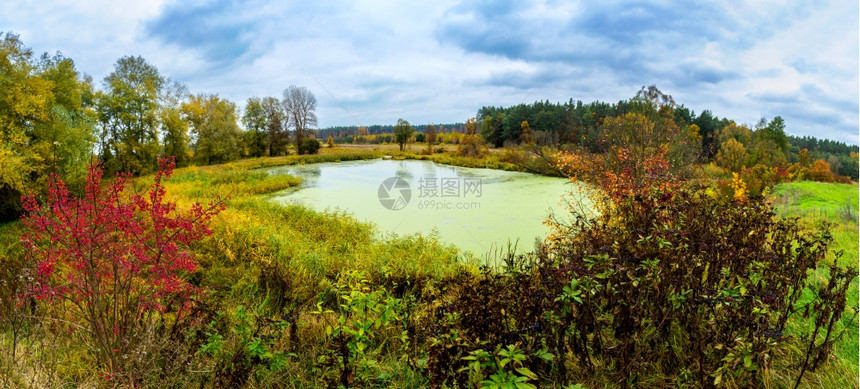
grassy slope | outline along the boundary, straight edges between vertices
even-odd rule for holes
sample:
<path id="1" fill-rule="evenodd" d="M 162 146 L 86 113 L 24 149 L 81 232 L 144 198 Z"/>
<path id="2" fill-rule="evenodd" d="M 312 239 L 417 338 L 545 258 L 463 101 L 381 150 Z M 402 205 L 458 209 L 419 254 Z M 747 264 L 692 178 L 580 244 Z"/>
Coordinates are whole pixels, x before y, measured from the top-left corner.
<path id="1" fill-rule="evenodd" d="M 834 240 L 831 247 L 833 252 L 844 251 L 838 262 L 842 265 L 858 266 L 858 246 L 858 185 L 835 184 L 812 182 L 796 182 L 777 185 L 773 191 L 775 208 L 780 215 L 786 217 L 799 217 L 801 222 L 813 228 L 824 221 L 834 223 L 832 233 Z M 805 376 L 804 383 L 813 387 L 858 387 L 858 350 L 860 346 L 857 323 L 847 323 L 847 318 L 843 318 L 843 326 L 848 329 L 843 338 L 834 348 L 835 360 L 832 364 L 826 365 L 817 372 Z M 848 307 L 844 316 L 852 316 L 858 309 L 858 281 L 856 277 L 848 294 Z M 803 328 L 805 323 L 795 323 L 796 328 Z M 817 274 L 815 278 L 821 279 L 821 275 Z M 827 259 L 832 260 L 833 254 Z"/>

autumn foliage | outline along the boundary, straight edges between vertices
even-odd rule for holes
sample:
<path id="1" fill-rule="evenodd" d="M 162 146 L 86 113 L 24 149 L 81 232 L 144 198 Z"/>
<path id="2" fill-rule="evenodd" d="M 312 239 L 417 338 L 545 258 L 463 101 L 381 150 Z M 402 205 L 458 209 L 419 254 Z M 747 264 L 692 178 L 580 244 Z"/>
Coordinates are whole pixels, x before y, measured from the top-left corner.
<path id="1" fill-rule="evenodd" d="M 124 357 L 135 349 L 140 335 L 153 326 L 183 321 L 191 310 L 195 297 L 202 292 L 186 280 L 186 276 L 197 269 L 197 261 L 186 249 L 188 245 L 211 232 L 207 227 L 208 221 L 224 207 L 219 200 L 204 207 L 197 202 L 186 212 L 180 212 L 175 203 L 166 200 L 164 181 L 171 176 L 176 163 L 172 160 L 161 160 L 152 185 L 146 194 L 128 193 L 130 175 L 119 174 L 110 182 L 103 186 L 101 168 L 90 165 L 84 197 L 77 198 L 70 194 L 62 180 L 53 176 L 47 200 L 41 205 L 33 195 L 24 198 L 23 205 L 28 214 L 23 222 L 27 229 L 22 237 L 29 259 L 35 264 L 34 285 L 30 293 L 33 298 L 45 301 L 65 314 L 61 319 L 81 329 L 100 363 L 112 374 L 122 371 L 126 362 Z"/>
<path id="2" fill-rule="evenodd" d="M 834 181 L 834 176 L 831 170 L 829 163 L 823 160 L 819 159 L 815 160 L 809 168 L 807 174 L 808 178 L 814 181 L 826 182 L 830 182 Z"/>
<path id="3" fill-rule="evenodd" d="M 519 296 L 534 296 L 534 301 L 518 297 L 516 305 L 551 311 L 555 316 L 547 323 L 542 315 L 505 306 L 505 310 L 519 322 L 532 323 L 543 331 L 533 336 L 556 352 L 556 380 L 608 378 L 620 386 L 637 386 L 639 377 L 651 373 L 666 379 L 652 386 L 692 385 L 700 387 L 762 385 L 762 371 L 773 368 L 773 360 L 792 346 L 804 351 L 806 359 L 795 382 L 800 383 L 804 371 L 817 368 L 827 358 L 840 332 L 835 329 L 845 309 L 846 294 L 857 270 L 831 265 L 826 287 L 811 282 L 808 275 L 823 265 L 831 238 L 828 231 L 810 234 L 799 227 L 796 220 L 777 219 L 767 198 L 749 195 L 748 184 L 735 172 L 728 198 L 710 195 L 705 188 L 684 180 L 685 172 L 672 157 L 685 154 L 671 138 L 641 137 L 659 127 L 665 104 L 658 115 L 628 113 L 606 124 L 616 135 L 600 153 L 562 152 L 557 156 L 558 168 L 577 180 L 586 181 L 598 214 L 583 214 L 569 222 L 551 220 L 553 232 L 541 250 L 542 263 L 529 270 L 537 279 L 504 288 L 526 288 Z M 815 326 L 803 336 L 812 341 L 791 345 L 786 323 L 799 317 L 802 310 L 815 318 Z M 812 291 L 814 309 L 798 301 L 805 287 Z M 572 372 L 563 365 L 568 350 L 577 358 Z"/>

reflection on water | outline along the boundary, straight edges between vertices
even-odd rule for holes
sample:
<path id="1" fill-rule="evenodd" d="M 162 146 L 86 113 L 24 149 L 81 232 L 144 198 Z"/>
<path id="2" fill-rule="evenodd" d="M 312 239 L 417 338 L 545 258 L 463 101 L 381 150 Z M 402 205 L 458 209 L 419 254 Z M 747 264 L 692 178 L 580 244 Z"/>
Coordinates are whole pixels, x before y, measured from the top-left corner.
<path id="1" fill-rule="evenodd" d="M 421 233 L 428 234 L 437 229 L 441 240 L 480 254 L 518 240 L 520 249 L 531 250 L 536 238 L 542 238 L 550 231 L 543 223 L 550 212 L 565 213 L 561 197 L 572 190 L 572 185 L 568 179 L 547 177 L 524 173 L 484 169 L 465 168 L 436 164 L 429 161 L 407 160 L 379 160 L 287 166 L 271 169 L 272 174 L 284 173 L 303 177 L 302 185 L 297 189 L 283 192 L 274 197 L 276 201 L 299 202 L 318 210 L 337 208 L 353 213 L 358 219 L 373 222 L 383 231 L 401 234 Z M 398 197 L 401 188 L 380 191 L 380 185 L 389 177 L 397 177 L 409 182 L 410 202 L 405 208 L 395 211 L 387 209 L 379 200 L 380 193 Z"/>

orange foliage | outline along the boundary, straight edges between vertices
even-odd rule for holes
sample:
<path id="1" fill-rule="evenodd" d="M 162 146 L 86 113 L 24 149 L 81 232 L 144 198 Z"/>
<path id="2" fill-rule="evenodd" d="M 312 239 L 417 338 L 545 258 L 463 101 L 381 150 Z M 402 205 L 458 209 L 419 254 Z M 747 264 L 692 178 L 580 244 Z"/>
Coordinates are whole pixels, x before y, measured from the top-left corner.
<path id="1" fill-rule="evenodd" d="M 830 182 L 834 181 L 834 176 L 830 168 L 830 164 L 822 159 L 816 159 L 813 163 L 809 168 L 807 175 L 810 180 L 824 182 Z"/>
<path id="2" fill-rule="evenodd" d="M 610 147 L 609 151 L 603 154 L 594 154 L 585 152 L 561 153 L 556 156 L 556 166 L 574 181 L 582 181 L 593 185 L 602 190 L 593 192 L 591 199 L 598 211 L 605 214 L 624 214 L 630 223 L 636 223 L 630 219 L 631 214 L 643 219 L 672 217 L 660 212 L 660 205 L 672 199 L 673 195 L 683 182 L 672 172 L 668 158 L 668 148 L 664 145 L 652 150 L 652 154 L 636 159 L 627 148 L 615 146 Z"/>

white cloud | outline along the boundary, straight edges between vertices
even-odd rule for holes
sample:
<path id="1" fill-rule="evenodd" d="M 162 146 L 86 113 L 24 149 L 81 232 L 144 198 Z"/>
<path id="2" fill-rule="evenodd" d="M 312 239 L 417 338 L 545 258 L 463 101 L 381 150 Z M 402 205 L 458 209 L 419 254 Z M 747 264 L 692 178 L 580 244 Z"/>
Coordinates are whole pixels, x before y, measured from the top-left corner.
<path id="1" fill-rule="evenodd" d="M 258 0 L 172 1 L 64 1 L 0 3 L 0 27 L 20 34 L 24 44 L 39 52 L 60 50 L 98 80 L 109 74 L 117 57 L 140 54 L 168 76 L 188 84 L 192 92 L 217 93 L 242 105 L 249 96 L 277 96 L 290 84 L 304 85 L 318 95 L 320 126 L 391 123 L 401 116 L 414 123 L 463 121 L 484 105 L 508 105 L 537 100 L 564 101 L 572 99 L 613 101 L 629 98 L 643 85 L 655 84 L 698 113 L 706 108 L 719 116 L 753 124 L 760 117 L 784 116 L 790 133 L 822 136 L 858 144 L 858 4 L 834 0 L 823 5 L 794 6 L 777 1 L 728 4 L 703 2 L 668 5 L 662 2 L 596 3 L 554 1 L 456 2 L 411 2 L 372 0 L 320 4 Z"/>

